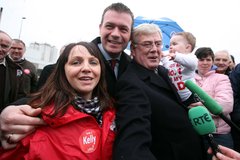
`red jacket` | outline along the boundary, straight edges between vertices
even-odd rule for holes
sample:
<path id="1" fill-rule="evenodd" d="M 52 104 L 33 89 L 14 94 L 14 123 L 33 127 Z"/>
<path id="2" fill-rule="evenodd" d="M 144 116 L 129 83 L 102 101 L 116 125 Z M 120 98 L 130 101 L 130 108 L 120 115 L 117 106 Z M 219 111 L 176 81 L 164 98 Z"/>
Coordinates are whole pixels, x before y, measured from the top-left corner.
<path id="1" fill-rule="evenodd" d="M 70 106 L 64 116 L 52 119 L 43 115 L 43 119 L 49 125 L 40 127 L 33 133 L 29 135 L 20 142 L 15 149 L 11 150 L 6 150 L 0 149 L 0 159 L 3 160 L 21 160 L 19 159 L 34 160 L 38 159 L 51 160 L 108 160 L 112 159 L 112 147 L 115 137 L 115 133 L 111 128 L 116 124 L 114 123 L 115 117 L 115 110 L 111 109 L 103 113 L 103 123 L 101 128 L 93 116 L 91 116 L 78 111 L 71 106 Z M 46 109 L 42 112 L 49 113 L 50 109 Z"/>

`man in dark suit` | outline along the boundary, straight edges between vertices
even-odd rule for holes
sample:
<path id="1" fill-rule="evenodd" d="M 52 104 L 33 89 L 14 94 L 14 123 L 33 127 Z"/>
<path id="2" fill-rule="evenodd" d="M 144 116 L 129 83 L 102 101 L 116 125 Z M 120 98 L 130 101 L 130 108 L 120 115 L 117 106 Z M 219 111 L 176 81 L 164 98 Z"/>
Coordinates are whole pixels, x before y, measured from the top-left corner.
<path id="1" fill-rule="evenodd" d="M 109 94 L 113 97 L 115 96 L 115 92 L 114 88 L 118 78 L 122 75 L 130 61 L 130 56 L 123 52 L 127 46 L 130 39 L 133 26 L 134 15 L 128 7 L 121 3 L 114 3 L 109 6 L 103 11 L 102 18 L 101 22 L 99 26 L 100 32 L 100 36 L 93 40 L 93 43 L 97 45 L 102 54 L 103 59 L 106 67 L 106 78 Z M 41 125 L 43 123 L 41 119 L 35 116 L 42 111 L 38 109 L 34 109 L 27 105 L 12 106 L 13 105 L 8 107 L 4 111 L 0 117 L 1 128 L 4 132 L 5 139 L 1 139 L 2 143 L 3 143 L 5 148 L 14 147 L 14 145 L 9 146 L 6 142 L 7 139 L 11 139 L 12 142 L 17 142 L 30 132 L 34 130 L 37 125 Z M 110 60 L 116 61 L 116 65 L 112 68 L 110 65 Z M 20 104 L 24 104 L 22 100 Z M 9 122 L 9 118 L 11 121 Z"/>
<path id="2" fill-rule="evenodd" d="M 102 45 L 100 37 L 96 37 L 92 42 L 97 45 L 100 46 L 99 48 L 102 54 L 103 61 L 105 65 L 105 75 L 107 84 L 107 88 L 109 93 L 112 97 L 115 97 L 115 85 L 118 79 L 123 73 L 126 69 L 130 61 L 130 56 L 125 53 L 126 52 L 121 52 L 113 56 L 114 57 L 109 56 L 108 52 L 101 47 Z M 117 59 L 117 63 L 115 67 L 115 70 L 111 68 L 111 64 L 108 62 L 112 59 Z"/>
<path id="3" fill-rule="evenodd" d="M 127 159 L 125 160 L 154 160 L 158 159 L 167 160 L 202 160 L 202 149 L 200 137 L 195 132 L 188 118 L 187 111 L 181 102 L 177 93 L 169 78 L 166 69 L 159 65 L 160 59 L 162 55 L 161 49 L 162 45 L 162 39 L 161 32 L 158 26 L 154 24 L 142 24 L 134 29 L 133 33 L 133 37 L 131 45 L 131 54 L 133 57 L 133 61 L 129 64 L 127 69 L 118 81 L 116 86 L 118 91 L 116 95 L 117 103 L 117 109 L 116 122 L 118 130 L 118 133 L 116 137 L 113 155 L 114 155 L 113 160 Z"/>

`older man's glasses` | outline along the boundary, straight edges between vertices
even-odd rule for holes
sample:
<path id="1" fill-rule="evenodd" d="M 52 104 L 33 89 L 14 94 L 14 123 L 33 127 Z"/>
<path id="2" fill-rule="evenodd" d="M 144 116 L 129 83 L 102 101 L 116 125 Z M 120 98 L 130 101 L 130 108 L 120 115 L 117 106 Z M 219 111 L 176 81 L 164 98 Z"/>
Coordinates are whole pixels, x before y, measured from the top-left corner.
<path id="1" fill-rule="evenodd" d="M 6 50 L 10 49 L 11 46 L 9 45 L 4 44 L 0 44 L 0 49 Z"/>
<path id="2" fill-rule="evenodd" d="M 163 46 L 162 42 L 160 41 L 153 42 L 151 41 L 144 41 L 146 42 L 138 43 L 134 43 L 135 45 L 139 45 L 145 48 L 151 49 L 155 46 L 154 45 L 158 48 L 162 48 Z"/>

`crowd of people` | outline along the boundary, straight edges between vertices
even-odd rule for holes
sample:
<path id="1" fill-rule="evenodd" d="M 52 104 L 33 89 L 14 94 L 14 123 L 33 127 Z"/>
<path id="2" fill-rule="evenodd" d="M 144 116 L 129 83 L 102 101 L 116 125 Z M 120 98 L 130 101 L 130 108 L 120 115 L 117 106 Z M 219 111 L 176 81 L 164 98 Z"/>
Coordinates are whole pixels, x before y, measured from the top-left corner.
<path id="1" fill-rule="evenodd" d="M 17 39 L 12 39 L 5 31 L 0 31 L 0 104 L 1 108 L 0 123 L 0 138 L 1 142 L 0 153 L 0 159 L 82 159 L 147 160 L 155 160 L 159 159 L 170 160 L 201 160 L 210 159 L 229 160 L 233 159 L 240 160 L 240 133 L 232 128 L 218 116 L 212 114 L 216 128 L 216 132 L 211 134 L 219 145 L 221 152 L 214 155 L 211 148 L 202 136 L 198 135 L 194 129 L 188 117 L 189 108 L 203 105 L 201 101 L 184 86 L 184 81 L 192 80 L 223 107 L 223 114 L 235 123 L 240 126 L 239 86 L 240 82 L 240 64 L 236 65 L 234 59 L 225 49 L 214 53 L 210 47 L 202 47 L 195 50 L 196 39 L 192 33 L 188 32 L 177 33 L 171 37 L 170 42 L 169 54 L 163 54 L 162 49 L 163 38 L 160 28 L 154 24 L 141 24 L 133 29 L 134 16 L 131 10 L 122 3 L 114 3 L 104 8 L 99 29 L 100 36 L 89 42 L 83 42 L 71 43 L 63 47 L 57 62 L 44 68 L 39 79 L 36 78 L 36 69 L 33 64 L 24 58 L 25 46 L 24 41 Z M 124 52 L 130 41 L 131 57 Z"/>

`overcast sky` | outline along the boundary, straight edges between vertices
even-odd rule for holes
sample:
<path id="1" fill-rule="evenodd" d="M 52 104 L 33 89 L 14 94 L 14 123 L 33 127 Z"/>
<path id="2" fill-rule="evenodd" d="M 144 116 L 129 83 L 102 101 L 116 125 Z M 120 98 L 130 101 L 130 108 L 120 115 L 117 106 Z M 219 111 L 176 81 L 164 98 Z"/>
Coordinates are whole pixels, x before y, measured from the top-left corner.
<path id="1" fill-rule="evenodd" d="M 148 0 L 144 1 L 130 0 L 55 0 L 0 0 L 0 7 L 3 7 L 3 11 L 0 23 L 0 29 L 6 31 L 13 38 L 20 38 L 28 44 L 32 42 L 47 43 L 51 45 L 55 45 L 58 48 L 67 43 L 82 40 L 90 41 L 100 34 L 98 28 L 103 10 L 107 6 L 114 2 L 122 2 L 128 6 L 133 12 L 135 17 L 140 16 L 155 18 L 167 17 L 175 21 L 186 31 L 192 32 L 197 37 L 197 47 L 211 47 L 215 51 L 225 49 L 229 50 L 236 58 L 238 63 L 240 60 L 240 8 L 239 10 L 240 0 L 155 0 Z M 21 23 L 22 21 L 22 27 L 21 36 L 20 34 Z M 22 17 L 27 17 L 23 21 Z"/>

